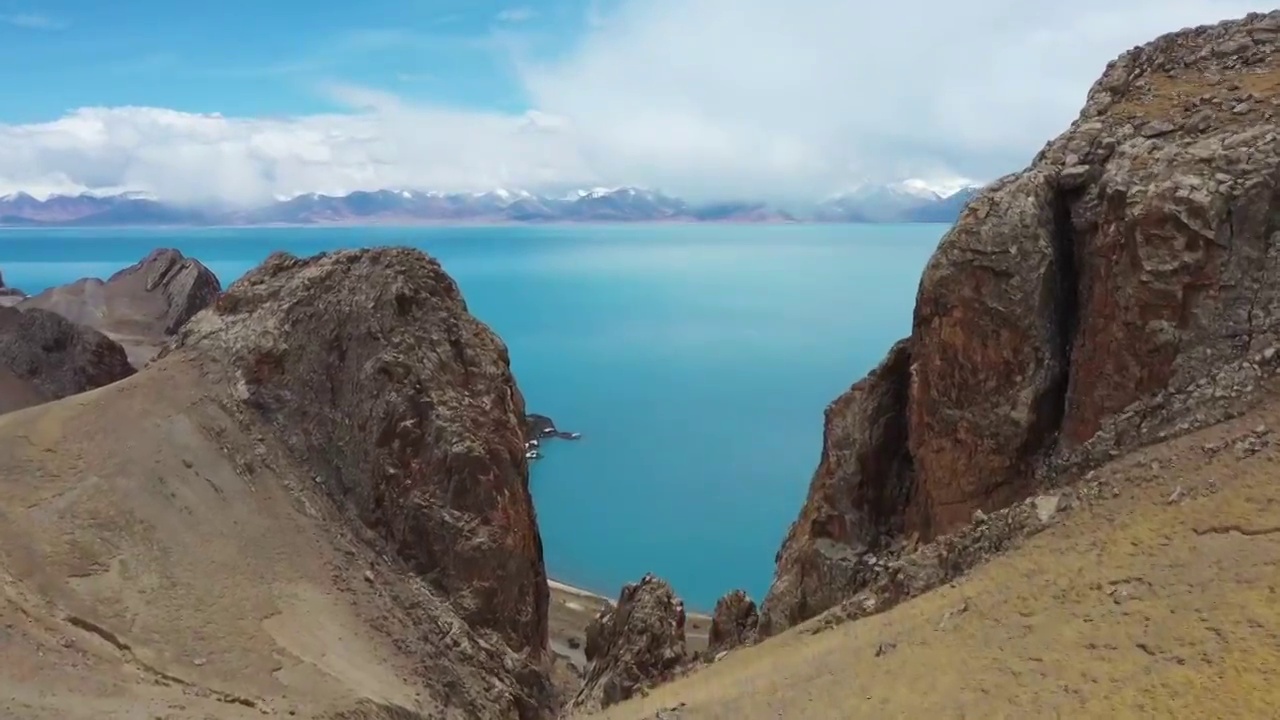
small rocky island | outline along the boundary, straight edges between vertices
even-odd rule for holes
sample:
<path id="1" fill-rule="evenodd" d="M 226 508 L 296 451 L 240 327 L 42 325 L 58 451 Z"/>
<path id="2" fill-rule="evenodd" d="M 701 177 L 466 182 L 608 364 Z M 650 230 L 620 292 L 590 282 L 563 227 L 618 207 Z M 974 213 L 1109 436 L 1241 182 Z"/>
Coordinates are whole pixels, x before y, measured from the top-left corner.
<path id="1" fill-rule="evenodd" d="M 556 438 L 570 440 L 577 440 L 581 438 L 581 433 L 563 431 L 558 429 L 550 417 L 539 414 L 526 414 L 526 424 L 525 441 L 526 457 L 531 460 L 541 459 L 540 446 L 542 440 Z"/>

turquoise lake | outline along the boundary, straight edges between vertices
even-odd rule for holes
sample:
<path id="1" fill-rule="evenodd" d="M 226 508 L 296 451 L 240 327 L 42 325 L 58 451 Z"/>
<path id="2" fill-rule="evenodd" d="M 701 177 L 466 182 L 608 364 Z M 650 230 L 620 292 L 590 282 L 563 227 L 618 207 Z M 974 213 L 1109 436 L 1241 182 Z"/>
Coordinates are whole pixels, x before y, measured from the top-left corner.
<path id="1" fill-rule="evenodd" d="M 554 578 L 611 596 L 649 570 L 669 580 L 692 608 L 709 609 L 724 591 L 740 586 L 760 600 L 771 579 L 775 553 L 803 500 L 821 448 L 823 411 L 827 404 L 878 362 L 891 343 L 908 333 L 919 276 L 946 225 L 665 225 L 509 227 L 49 230 L 0 230 L 0 269 L 7 284 L 32 292 L 87 276 L 106 277 L 160 246 L 175 247 L 207 264 L 227 285 L 277 249 L 303 255 L 339 248 L 391 244 L 416 246 L 437 257 L 460 285 L 471 310 L 504 338 L 530 411 L 550 415 L 562 429 L 582 432 L 582 440 L 545 442 L 545 458 L 534 463 L 531 480 L 549 572 Z"/>

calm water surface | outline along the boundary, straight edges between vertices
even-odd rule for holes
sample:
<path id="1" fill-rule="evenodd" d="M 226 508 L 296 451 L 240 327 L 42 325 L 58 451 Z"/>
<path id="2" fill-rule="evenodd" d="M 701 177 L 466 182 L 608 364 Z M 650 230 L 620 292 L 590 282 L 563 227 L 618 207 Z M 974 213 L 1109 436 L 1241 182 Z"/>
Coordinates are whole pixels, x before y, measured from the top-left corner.
<path id="1" fill-rule="evenodd" d="M 821 447 L 823 408 L 876 363 L 892 342 L 908 332 L 918 278 L 945 225 L 783 226 L 675 226 L 125 230 L 0 230 L 0 268 L 8 284 L 32 292 L 87 276 L 105 277 L 161 246 L 176 247 L 206 263 L 227 285 L 275 250 L 303 255 L 338 248 L 385 244 L 410 244 L 437 256 L 461 286 L 471 311 L 492 326 L 509 345 L 515 373 L 531 411 L 549 414 L 564 428 L 583 432 L 581 442 L 547 442 L 544 459 L 534 465 L 532 482 L 549 570 L 558 579 L 614 595 L 620 585 L 652 571 L 670 580 L 693 608 L 709 608 L 725 590 L 742 586 L 758 599 L 768 587 L 778 546 L 803 499 Z"/>

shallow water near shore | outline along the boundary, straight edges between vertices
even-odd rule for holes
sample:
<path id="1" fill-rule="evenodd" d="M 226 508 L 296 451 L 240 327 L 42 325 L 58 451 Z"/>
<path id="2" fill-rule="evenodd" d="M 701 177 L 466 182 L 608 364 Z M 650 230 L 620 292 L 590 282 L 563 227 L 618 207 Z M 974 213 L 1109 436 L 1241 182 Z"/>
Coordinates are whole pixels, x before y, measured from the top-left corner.
<path id="1" fill-rule="evenodd" d="M 530 411 L 550 415 L 562 429 L 583 433 L 579 441 L 549 440 L 532 468 L 532 484 L 549 571 L 556 579 L 609 596 L 649 570 L 669 580 L 693 609 L 709 609 L 726 590 L 741 586 L 759 600 L 769 585 L 776 551 L 803 500 L 821 448 L 823 411 L 827 404 L 878 362 L 891 343 L 908 332 L 919 275 L 945 225 L 647 226 L 621 226 L 0 230 L 0 269 L 7 284 L 32 293 L 86 276 L 105 277 L 161 246 L 175 247 L 207 264 L 227 285 L 277 249 L 303 255 L 339 248 L 391 244 L 416 246 L 437 257 L 460 285 L 470 309 L 504 338 Z"/>

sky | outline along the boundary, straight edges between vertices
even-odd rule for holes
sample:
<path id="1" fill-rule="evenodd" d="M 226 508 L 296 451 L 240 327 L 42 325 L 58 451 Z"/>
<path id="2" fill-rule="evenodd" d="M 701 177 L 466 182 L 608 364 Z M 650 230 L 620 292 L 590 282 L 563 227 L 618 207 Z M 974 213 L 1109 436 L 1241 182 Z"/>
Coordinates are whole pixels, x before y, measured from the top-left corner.
<path id="1" fill-rule="evenodd" d="M 181 203 L 250 205 L 300 193 L 389 188 L 460 191 L 637 185 L 696 199 L 798 200 L 821 197 L 864 183 L 918 178 L 988 180 L 1023 167 L 1046 141 L 1067 127 L 1109 59 L 1166 31 L 1269 9 L 1273 3 L 1242 0 L 966 0 L 380 0 L 221 0 L 215 3 L 177 3 L 167 0 L 0 0 L 0 194 L 136 190 Z"/>

